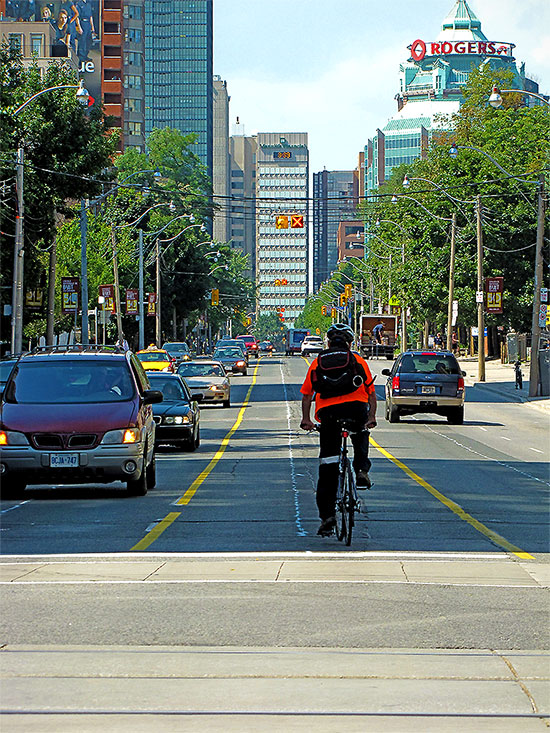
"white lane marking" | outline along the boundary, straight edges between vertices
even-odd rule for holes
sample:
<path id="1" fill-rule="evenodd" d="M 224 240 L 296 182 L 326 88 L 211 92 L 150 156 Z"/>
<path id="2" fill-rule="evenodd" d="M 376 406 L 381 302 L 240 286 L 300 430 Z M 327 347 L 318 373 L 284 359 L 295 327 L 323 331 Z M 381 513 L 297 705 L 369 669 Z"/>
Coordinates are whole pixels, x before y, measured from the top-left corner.
<path id="1" fill-rule="evenodd" d="M 8 508 L 0 511 L 0 514 L 4 514 L 15 509 L 19 508 L 25 504 L 30 502 L 32 500 L 25 500 Z"/>
<path id="2" fill-rule="evenodd" d="M 509 441 L 511 441 L 511 438 L 503 436 L 499 436 L 501 437 L 501 439 Z"/>
<path id="3" fill-rule="evenodd" d="M 496 584 L 453 581 L 449 577 L 442 581 L 383 580 L 377 579 L 370 580 L 360 579 L 296 579 L 290 580 L 232 579 L 219 578 L 221 579 L 201 579 L 141 580 L 83 580 L 5 581 L 0 581 L 0 586 L 29 585 L 131 585 L 138 584 L 145 585 L 156 584 L 160 585 L 181 584 L 281 584 L 364 584 L 391 584 L 449 586 L 496 588 L 516 588 L 540 590 L 547 587 L 543 585 L 521 584 Z"/>
<path id="4" fill-rule="evenodd" d="M 292 446 L 291 419 L 290 407 L 288 399 L 287 389 L 282 368 L 282 361 L 279 364 L 286 408 L 288 431 L 288 444 L 292 489 L 294 494 L 295 518 L 298 536 L 307 536 L 307 531 L 303 528 L 300 508 L 296 474 Z"/>
<path id="5" fill-rule="evenodd" d="M 529 447 L 529 449 L 535 452 L 539 453 L 543 453 L 544 452 L 540 450 L 532 447 Z"/>
<path id="6" fill-rule="evenodd" d="M 487 432 L 487 429 L 485 427 L 479 426 L 478 425 L 478 429 L 483 430 L 481 431 Z"/>
<path id="7" fill-rule="evenodd" d="M 501 466 L 518 473 L 528 478 L 545 485 L 550 486 L 550 482 L 544 480 L 540 478 L 509 464 L 481 453 L 468 446 L 461 443 L 457 440 L 427 425 L 423 425 L 430 431 L 448 440 L 463 449 L 486 460 L 494 462 Z"/>

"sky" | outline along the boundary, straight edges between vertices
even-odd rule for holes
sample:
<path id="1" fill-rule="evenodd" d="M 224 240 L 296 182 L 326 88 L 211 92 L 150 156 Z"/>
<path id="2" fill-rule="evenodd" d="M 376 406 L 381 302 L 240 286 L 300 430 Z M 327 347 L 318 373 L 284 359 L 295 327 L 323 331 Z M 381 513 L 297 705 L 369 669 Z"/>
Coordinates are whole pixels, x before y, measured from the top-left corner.
<path id="1" fill-rule="evenodd" d="M 377 128 L 381 128 L 397 109 L 394 98 L 399 88 L 399 64 L 408 58 L 407 46 L 416 39 L 434 40 L 440 31 L 442 22 L 454 5 L 453 0 L 264 0 L 214 0 L 214 72 L 226 80 L 230 98 L 230 128 L 238 117 L 246 135 L 262 132 L 305 132 L 309 134 L 310 170 L 349 170 L 356 167 L 359 153 Z M 489 40 L 515 43 L 516 64 L 526 61 L 527 75 L 539 82 L 541 92 L 550 93 L 550 0 L 467 0 L 481 22 L 482 30 Z"/>

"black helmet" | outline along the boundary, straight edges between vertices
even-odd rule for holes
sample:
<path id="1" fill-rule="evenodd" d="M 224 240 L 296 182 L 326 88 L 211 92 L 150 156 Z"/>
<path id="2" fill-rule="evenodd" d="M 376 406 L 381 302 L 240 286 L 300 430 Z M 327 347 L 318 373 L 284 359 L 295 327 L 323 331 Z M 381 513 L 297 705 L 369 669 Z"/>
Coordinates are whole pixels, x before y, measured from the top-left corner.
<path id="1" fill-rule="evenodd" d="M 351 344 L 354 339 L 354 333 L 352 329 L 349 325 L 342 323 L 335 323 L 328 329 L 327 333 L 327 337 L 329 341 L 333 341 L 339 339 Z"/>

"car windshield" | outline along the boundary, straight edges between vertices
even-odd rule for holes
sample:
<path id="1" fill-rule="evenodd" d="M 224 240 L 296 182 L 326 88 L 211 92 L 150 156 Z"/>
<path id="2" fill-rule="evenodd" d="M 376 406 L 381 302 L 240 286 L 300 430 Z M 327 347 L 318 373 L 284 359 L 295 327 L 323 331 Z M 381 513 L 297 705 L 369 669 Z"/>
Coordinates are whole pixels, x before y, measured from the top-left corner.
<path id="1" fill-rule="evenodd" d="M 126 401 L 134 396 L 134 386 L 125 362 L 110 364 L 100 361 L 68 360 L 63 359 L 54 361 L 20 362 L 6 398 L 6 402 L 26 404 L 70 404 Z"/>
<path id="2" fill-rule="evenodd" d="M 137 356 L 140 361 L 145 362 L 169 362 L 170 360 L 167 354 L 162 352 L 145 352 L 143 353 L 138 353 Z"/>
<path id="3" fill-rule="evenodd" d="M 224 348 L 215 351 L 213 356 L 216 358 L 240 358 L 242 355 L 238 349 L 234 348 Z"/>
<path id="4" fill-rule="evenodd" d="M 163 345 L 164 349 L 170 353 L 182 353 L 189 354 L 189 348 L 186 343 L 167 343 Z"/>
<path id="5" fill-rule="evenodd" d="M 218 365 L 194 363 L 188 363 L 181 366 L 178 370 L 179 374 L 184 377 L 207 376 L 223 377 L 225 374 L 222 367 Z"/>
<path id="6" fill-rule="evenodd" d="M 405 354 L 402 359 L 400 366 L 400 371 L 404 373 L 437 374 L 458 375 L 460 371 L 456 359 L 450 355 L 435 353 L 426 353 L 422 354 Z"/>
<path id="7" fill-rule="evenodd" d="M 164 402 L 175 401 L 187 401 L 188 397 L 179 379 L 175 378 L 176 379 L 159 378 L 151 376 L 150 379 L 151 388 L 155 390 L 159 390 L 163 393 Z"/>

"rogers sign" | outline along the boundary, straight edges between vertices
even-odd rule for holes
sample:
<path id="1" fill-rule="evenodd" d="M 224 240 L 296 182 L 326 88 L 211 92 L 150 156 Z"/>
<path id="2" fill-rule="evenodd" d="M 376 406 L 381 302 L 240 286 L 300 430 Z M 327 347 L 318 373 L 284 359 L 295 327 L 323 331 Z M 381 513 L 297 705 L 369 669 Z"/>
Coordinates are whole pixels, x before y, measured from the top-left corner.
<path id="1" fill-rule="evenodd" d="M 411 56 L 414 61 L 421 61 L 427 56 L 439 56 L 459 54 L 478 55 L 487 55 L 512 57 L 512 50 L 516 44 L 497 42 L 481 41 L 429 42 L 425 42 L 421 39 L 417 39 L 408 47 L 411 52 Z"/>

